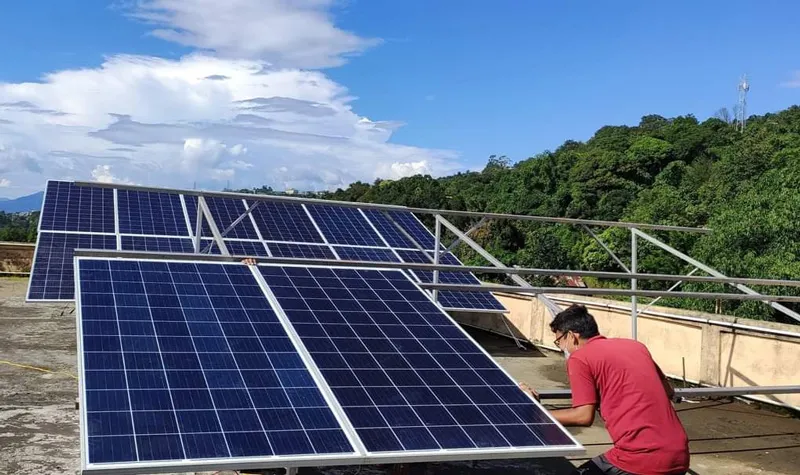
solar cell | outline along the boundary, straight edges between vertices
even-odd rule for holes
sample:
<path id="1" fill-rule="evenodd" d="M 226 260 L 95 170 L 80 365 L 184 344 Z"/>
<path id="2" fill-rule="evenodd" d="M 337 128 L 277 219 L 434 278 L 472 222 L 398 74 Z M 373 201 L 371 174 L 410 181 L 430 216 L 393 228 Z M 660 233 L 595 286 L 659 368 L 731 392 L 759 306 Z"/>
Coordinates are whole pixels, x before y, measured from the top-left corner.
<path id="1" fill-rule="evenodd" d="M 243 241 L 227 239 L 223 239 L 231 255 L 248 256 L 268 256 L 266 249 L 261 241 Z M 220 250 L 213 240 L 204 239 L 202 249 L 204 249 L 207 245 L 212 244 L 210 251 L 211 254 L 220 254 Z"/>
<path id="2" fill-rule="evenodd" d="M 78 186 L 71 182 L 48 181 L 40 221 L 40 229 L 52 231 L 66 231 L 115 233 L 113 190 L 108 188 Z"/>
<path id="3" fill-rule="evenodd" d="M 417 218 L 413 213 L 404 211 L 389 211 L 388 213 L 407 233 L 413 237 L 416 242 L 426 250 L 431 250 L 435 249 L 435 237 Z"/>
<path id="4" fill-rule="evenodd" d="M 374 248 L 347 246 L 334 246 L 335 251 L 341 260 L 361 261 L 382 262 L 399 262 L 399 260 L 395 254 L 389 249 Z"/>
<path id="5" fill-rule="evenodd" d="M 248 267 L 236 264 L 184 263 L 81 258 L 78 262 L 79 276 L 78 324 L 80 333 L 82 435 L 85 441 L 87 467 L 112 469 L 119 463 L 142 470 L 175 462 L 211 468 L 220 463 L 231 464 L 242 458 L 276 464 L 280 461 L 310 456 L 353 455 L 353 447 Z"/>
<path id="6" fill-rule="evenodd" d="M 384 213 L 384 211 L 373 209 L 364 209 L 363 211 L 369 220 L 375 227 L 391 248 L 410 248 L 412 249 L 417 248 L 397 227 Z"/>
<path id="7" fill-rule="evenodd" d="M 194 253 L 192 239 L 186 238 L 177 238 L 144 236 L 127 236 L 123 235 L 121 238 L 121 246 L 122 250 L 130 250 L 154 252 L 183 253 Z"/>
<path id="8" fill-rule="evenodd" d="M 302 205 L 296 204 L 263 201 L 253 210 L 252 215 L 263 238 L 268 241 L 281 241 L 307 243 L 320 243 L 324 242 Z"/>
<path id="9" fill-rule="evenodd" d="M 259 266 L 260 271 L 369 452 L 378 453 L 399 451 L 420 452 L 460 449 L 466 454 L 488 449 L 575 446 L 575 442 L 496 365 L 487 354 L 400 271 L 391 271 L 265 266 Z"/>
<path id="10" fill-rule="evenodd" d="M 486 292 L 474 292 L 442 290 L 438 292 L 438 301 L 445 309 L 497 311 L 503 312 L 507 310 L 494 296 Z M 439 283 L 445 283 L 471 285 L 477 285 L 481 283 L 473 274 L 464 272 L 444 272 L 439 273 Z M 398 255 L 405 262 L 431 264 L 433 260 L 433 252 L 424 253 L 417 250 L 397 250 Z M 421 270 L 409 270 L 421 283 L 433 283 L 433 272 Z M 440 263 L 448 265 L 463 265 L 453 254 L 448 253 L 440 255 Z"/>
<path id="11" fill-rule="evenodd" d="M 354 208 L 323 205 L 308 205 L 307 208 L 329 243 L 360 246 L 378 246 L 385 247 L 385 245 L 358 209 Z"/>
<path id="12" fill-rule="evenodd" d="M 145 234 L 167 236 L 189 236 L 183 209 L 179 195 L 174 194 L 125 190 L 117 190 L 117 199 L 119 227 L 119 232 L 125 234 Z"/>
<path id="13" fill-rule="evenodd" d="M 38 236 L 34 262 L 29 282 L 28 300 L 70 300 L 74 298 L 74 269 L 73 258 L 75 249 L 79 248 L 88 249 L 104 249 L 111 250 L 116 249 L 116 237 L 111 235 L 62 233 L 41 231 Z"/>
<path id="14" fill-rule="evenodd" d="M 267 244 L 273 256 L 278 257 L 317 259 L 337 259 L 331 251 L 329 247 L 325 245 L 316 245 L 268 242 Z"/>

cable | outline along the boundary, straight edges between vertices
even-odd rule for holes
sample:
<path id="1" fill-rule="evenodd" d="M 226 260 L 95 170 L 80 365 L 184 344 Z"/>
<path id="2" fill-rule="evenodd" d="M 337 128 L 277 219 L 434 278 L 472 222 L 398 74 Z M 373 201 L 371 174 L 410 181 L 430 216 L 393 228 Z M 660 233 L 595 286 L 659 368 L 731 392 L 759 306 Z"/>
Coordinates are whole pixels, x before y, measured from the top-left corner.
<path id="1" fill-rule="evenodd" d="M 18 363 L 13 362 L 5 360 L 0 360 L 0 364 L 4 364 L 20 368 L 34 370 L 46 373 L 55 374 L 61 374 L 66 375 L 76 380 L 79 378 L 75 374 L 65 371 L 50 370 L 50 369 L 39 367 Z"/>

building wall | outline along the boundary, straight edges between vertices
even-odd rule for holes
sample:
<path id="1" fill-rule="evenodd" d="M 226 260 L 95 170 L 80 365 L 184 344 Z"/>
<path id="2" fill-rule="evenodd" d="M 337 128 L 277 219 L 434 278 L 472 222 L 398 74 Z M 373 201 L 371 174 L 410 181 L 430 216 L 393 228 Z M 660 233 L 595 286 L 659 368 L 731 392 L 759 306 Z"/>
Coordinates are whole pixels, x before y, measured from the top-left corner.
<path id="1" fill-rule="evenodd" d="M 742 319 L 725 316 L 654 306 L 638 318 L 638 339 L 644 343 L 665 373 L 674 378 L 711 386 L 761 386 L 800 385 L 800 325 L 788 325 Z M 545 347 L 553 347 L 554 336 L 549 329 L 550 313 L 535 297 L 506 294 L 495 294 L 510 311 L 506 316 L 508 325 L 519 337 Z M 575 301 L 583 302 L 595 317 L 602 333 L 607 336 L 629 338 L 631 334 L 630 303 L 574 296 L 551 297 L 560 307 L 565 308 Z M 456 319 L 465 324 L 503 334 L 509 334 L 501 315 L 475 314 L 456 314 Z M 756 400 L 784 405 L 800 410 L 800 394 L 751 397 Z M 759 331 L 736 329 L 723 326 L 734 323 L 797 334 L 792 336 L 770 334 Z M 691 318 L 699 321 L 682 321 L 677 318 Z"/>

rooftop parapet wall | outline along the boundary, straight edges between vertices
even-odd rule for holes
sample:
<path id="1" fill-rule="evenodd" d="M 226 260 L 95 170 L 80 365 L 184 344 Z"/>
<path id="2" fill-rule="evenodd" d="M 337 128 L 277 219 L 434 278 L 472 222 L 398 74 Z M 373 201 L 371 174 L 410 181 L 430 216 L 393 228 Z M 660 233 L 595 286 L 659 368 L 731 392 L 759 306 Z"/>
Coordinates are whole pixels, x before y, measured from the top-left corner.
<path id="1" fill-rule="evenodd" d="M 654 358 L 667 375 L 692 383 L 715 386 L 775 386 L 800 384 L 800 326 L 758 321 L 664 307 L 652 306 L 638 318 L 639 340 L 646 344 Z M 518 337 L 552 349 L 554 336 L 549 329 L 550 313 L 535 297 L 507 294 L 495 294 L 509 310 L 507 316 L 509 325 Z M 572 303 L 584 303 L 595 317 L 602 333 L 609 337 L 630 337 L 630 303 L 578 296 L 560 295 L 549 297 L 564 309 Z M 456 318 L 461 323 L 502 334 L 508 334 L 505 325 L 497 316 L 482 314 L 457 314 Z M 770 396 L 749 396 L 754 400 L 787 406 L 800 411 L 800 394 Z"/>

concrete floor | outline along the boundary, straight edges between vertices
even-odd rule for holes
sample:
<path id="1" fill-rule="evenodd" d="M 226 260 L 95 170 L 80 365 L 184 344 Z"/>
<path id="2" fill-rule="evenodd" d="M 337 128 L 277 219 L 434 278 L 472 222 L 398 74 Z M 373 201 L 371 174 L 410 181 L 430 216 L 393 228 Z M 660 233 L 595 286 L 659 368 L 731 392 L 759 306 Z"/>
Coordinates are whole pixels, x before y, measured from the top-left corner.
<path id="1" fill-rule="evenodd" d="M 0 279 L 0 455 L 0 474 L 76 474 L 79 470 L 78 418 L 75 403 L 77 391 L 75 325 L 72 305 L 24 304 L 26 279 Z M 764 475 L 800 473 L 800 420 L 773 412 L 730 401 L 707 401 L 693 404 L 681 403 L 678 409 L 691 439 L 693 473 L 706 475 L 760 474 Z M 567 387 L 563 358 L 558 355 L 542 354 L 536 350 L 520 351 L 506 339 L 474 331 L 475 336 L 515 378 L 538 388 Z M 563 459 L 536 459 L 530 460 L 425 464 L 409 467 L 405 473 L 424 474 L 555 474 L 570 473 L 571 463 Z M 611 444 L 599 420 L 592 428 L 572 430 L 591 457 L 608 449 Z M 300 470 L 301 474 L 340 474 L 381 475 L 393 472 L 387 467 L 347 467 L 339 468 Z M 17 364 L 49 368 L 63 373 L 46 373 L 22 367 Z"/>

